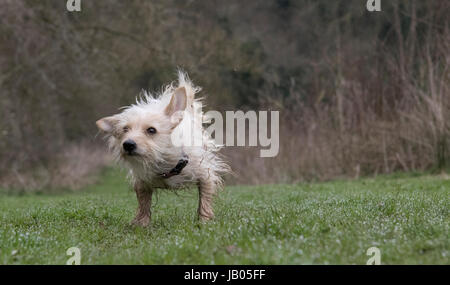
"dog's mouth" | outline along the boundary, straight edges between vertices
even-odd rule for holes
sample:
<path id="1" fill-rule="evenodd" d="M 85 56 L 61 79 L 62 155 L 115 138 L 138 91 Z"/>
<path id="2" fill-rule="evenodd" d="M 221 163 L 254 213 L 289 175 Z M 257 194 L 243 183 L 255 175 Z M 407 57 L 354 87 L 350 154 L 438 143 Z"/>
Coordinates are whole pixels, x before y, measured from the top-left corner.
<path id="1" fill-rule="evenodd" d="M 123 151 L 122 154 L 123 157 L 136 157 L 140 155 L 135 151 Z"/>

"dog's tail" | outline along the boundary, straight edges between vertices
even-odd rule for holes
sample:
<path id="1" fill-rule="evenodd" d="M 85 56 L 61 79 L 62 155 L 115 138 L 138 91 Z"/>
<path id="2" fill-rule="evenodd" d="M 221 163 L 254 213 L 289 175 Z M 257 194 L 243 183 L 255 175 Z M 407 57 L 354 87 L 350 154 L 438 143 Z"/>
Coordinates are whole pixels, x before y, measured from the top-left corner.
<path id="1" fill-rule="evenodd" d="M 187 73 L 180 69 L 178 69 L 178 87 L 184 87 L 186 91 L 187 101 L 187 106 L 188 108 L 192 108 L 195 101 L 195 94 L 201 91 L 201 88 L 194 85 L 187 75 Z"/>

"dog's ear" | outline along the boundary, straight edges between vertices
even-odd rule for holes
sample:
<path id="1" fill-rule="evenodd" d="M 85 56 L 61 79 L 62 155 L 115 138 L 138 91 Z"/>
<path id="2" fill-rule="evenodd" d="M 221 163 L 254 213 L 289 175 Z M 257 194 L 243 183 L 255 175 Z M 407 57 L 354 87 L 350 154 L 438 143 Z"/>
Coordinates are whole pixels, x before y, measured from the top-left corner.
<path id="1" fill-rule="evenodd" d="M 165 109 L 165 114 L 171 118 L 171 122 L 175 125 L 179 125 L 177 124 L 180 123 L 183 118 L 183 111 L 186 109 L 187 101 L 186 89 L 183 87 L 178 87 L 174 92 L 168 105 Z"/>
<path id="2" fill-rule="evenodd" d="M 118 123 L 118 119 L 114 116 L 110 116 L 101 119 L 96 122 L 96 124 L 100 131 L 107 133 L 111 133 L 114 129 L 116 124 Z"/>
<path id="3" fill-rule="evenodd" d="M 178 87 L 174 92 L 168 105 L 165 110 L 165 114 L 168 116 L 172 116 L 175 112 L 179 111 L 183 111 L 185 110 L 187 101 L 186 90 L 184 87 Z"/>

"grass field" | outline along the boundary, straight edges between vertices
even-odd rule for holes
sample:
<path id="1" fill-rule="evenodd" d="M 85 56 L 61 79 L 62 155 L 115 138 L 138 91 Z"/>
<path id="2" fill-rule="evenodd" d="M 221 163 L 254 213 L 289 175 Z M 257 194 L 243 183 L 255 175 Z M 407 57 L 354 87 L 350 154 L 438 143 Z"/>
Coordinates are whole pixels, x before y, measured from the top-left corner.
<path id="1" fill-rule="evenodd" d="M 216 219 L 212 222 L 202 225 L 197 224 L 195 215 L 197 202 L 196 191 L 185 191 L 178 195 L 162 192 L 154 199 L 152 223 L 149 228 L 138 228 L 128 225 L 135 212 L 136 202 L 134 194 L 127 186 L 121 173 L 115 170 L 108 170 L 101 182 L 79 192 L 54 195 L 35 194 L 15 195 L 0 194 L 0 264 L 65 264 L 68 258 L 65 251 L 71 247 L 81 248 L 81 264 L 365 264 L 369 256 L 365 255 L 368 248 L 375 246 L 381 250 L 381 264 L 449 264 L 450 250 L 449 230 L 450 182 L 441 176 L 392 177 L 311 184 L 227 187 L 216 200 Z"/>

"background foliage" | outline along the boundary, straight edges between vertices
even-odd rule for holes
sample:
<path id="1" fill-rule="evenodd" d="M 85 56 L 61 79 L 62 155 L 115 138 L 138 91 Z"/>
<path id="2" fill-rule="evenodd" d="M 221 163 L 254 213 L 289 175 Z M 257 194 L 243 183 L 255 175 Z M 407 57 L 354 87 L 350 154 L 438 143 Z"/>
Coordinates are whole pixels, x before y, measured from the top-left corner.
<path id="1" fill-rule="evenodd" d="M 422 1 L 382 1 L 383 12 L 369 14 L 364 0 L 338 1 L 287 0 L 265 1 L 142 1 L 134 0 L 82 1 L 82 13 L 68 13 L 65 1 L 1 0 L 0 8 L 0 185 L 9 188 L 35 189 L 65 186 L 76 188 L 92 180 L 97 172 L 109 163 L 94 123 L 99 118 L 116 112 L 118 108 L 132 102 L 141 89 L 157 90 L 174 79 L 177 66 L 185 69 L 196 84 L 201 86 L 209 108 L 219 110 L 280 109 L 281 119 L 281 142 L 280 155 L 272 159 L 259 159 L 257 149 L 229 148 L 224 151 L 237 175 L 229 180 L 239 183 L 295 182 L 305 180 L 324 180 L 339 177 L 353 177 L 398 171 L 442 169 L 449 165 L 450 99 L 450 81 L 448 69 L 450 60 L 449 2 L 436 0 Z"/>

